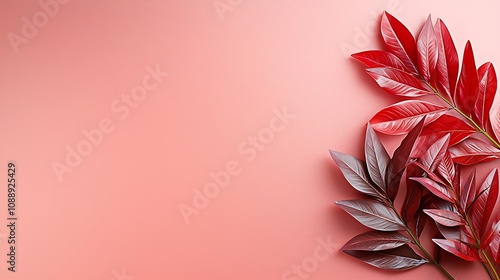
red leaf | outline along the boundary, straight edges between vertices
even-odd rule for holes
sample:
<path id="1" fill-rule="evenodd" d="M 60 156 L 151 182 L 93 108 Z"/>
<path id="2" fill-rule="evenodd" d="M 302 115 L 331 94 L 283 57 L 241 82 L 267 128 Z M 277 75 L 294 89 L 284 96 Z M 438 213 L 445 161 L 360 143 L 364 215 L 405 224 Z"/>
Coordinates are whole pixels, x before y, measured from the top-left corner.
<path id="1" fill-rule="evenodd" d="M 476 170 L 474 169 L 472 173 L 469 176 L 464 184 L 460 186 L 460 205 L 462 209 L 462 210 L 466 211 L 474 200 L 474 196 L 476 192 L 476 179 L 475 181 Z"/>
<path id="2" fill-rule="evenodd" d="M 469 116 L 473 116 L 475 113 L 475 104 L 478 97 L 479 82 L 472 47 L 469 41 L 468 41 L 465 48 L 461 71 L 454 99 L 456 103 L 458 108 L 464 113 Z"/>
<path id="3" fill-rule="evenodd" d="M 373 186 L 369 178 L 368 173 L 365 162 L 352 156 L 338 152 L 329 150 L 333 160 L 334 160 L 344 176 L 351 186 L 360 192 L 374 197 L 383 197 L 382 192 L 377 187 Z"/>
<path id="4" fill-rule="evenodd" d="M 492 224 L 490 229 L 482 240 L 481 243 L 481 248 L 484 249 L 489 247 L 491 252 L 494 257 L 496 262 L 498 263 L 497 258 L 500 258 L 500 221 L 498 221 Z"/>
<path id="5" fill-rule="evenodd" d="M 373 51 L 368 51 L 352 54 L 352 57 L 365 64 L 368 68 L 383 67 L 390 67 L 398 69 L 403 71 L 407 71 L 404 65 L 399 58 L 392 54 L 386 51 L 376 50 L 371 50 Z"/>
<path id="6" fill-rule="evenodd" d="M 476 129 L 467 123 L 460 119 L 456 117 L 451 115 L 446 114 L 439 117 L 439 118 L 425 126 L 421 134 L 423 136 L 436 135 L 436 139 L 441 136 L 445 134 L 450 134 L 450 147 L 462 141 L 477 131 Z"/>
<path id="7" fill-rule="evenodd" d="M 457 240 L 434 239 L 433 240 L 434 242 L 443 249 L 448 252 L 454 255 L 467 261 L 480 261 L 480 259 L 477 253 L 468 246 L 464 244 Z"/>
<path id="8" fill-rule="evenodd" d="M 482 237 L 494 208 L 497 200 L 499 189 L 499 183 L 498 170 L 494 169 L 486 178 L 481 186 L 477 191 L 476 196 L 470 210 L 471 216 L 471 221 L 474 229 L 478 236 Z"/>
<path id="9" fill-rule="evenodd" d="M 411 179 L 420 183 L 432 193 L 438 197 L 442 199 L 453 203 L 454 199 L 452 195 L 448 189 L 440 184 L 428 178 L 422 177 L 415 178 L 413 177 L 409 179 Z"/>
<path id="10" fill-rule="evenodd" d="M 457 213 L 448 210 L 432 209 L 425 209 L 424 212 L 428 215 L 436 222 L 444 226 L 451 227 L 458 226 L 466 224 L 465 223 L 464 219 Z"/>
<path id="11" fill-rule="evenodd" d="M 387 50 L 397 56 L 409 70 L 417 74 L 419 74 L 415 66 L 417 59 L 417 49 L 414 37 L 412 35 L 408 29 L 399 21 L 387 12 L 384 12 L 381 22 L 381 30 L 382 36 L 386 46 Z"/>
<path id="12" fill-rule="evenodd" d="M 418 267 L 419 266 L 428 262 L 428 261 L 415 253 L 411 247 L 407 245 L 403 245 L 403 246 L 393 249 L 381 251 L 375 251 L 373 252 L 367 251 L 345 250 L 344 252 L 367 263 L 371 265 L 382 269 L 391 270 L 406 270 Z"/>
<path id="13" fill-rule="evenodd" d="M 417 42 L 418 66 L 420 72 L 424 79 L 429 82 L 431 79 L 435 70 L 438 57 L 436 38 L 433 27 L 432 22 L 430 14 L 418 37 Z"/>
<path id="14" fill-rule="evenodd" d="M 356 236 L 347 242 L 340 250 L 350 250 L 373 251 L 378 251 L 392 249 L 411 243 L 411 240 L 407 237 L 398 232 L 387 232 L 371 231 Z"/>
<path id="15" fill-rule="evenodd" d="M 497 95 L 496 97 L 493 105 L 490 112 L 490 123 L 494 134 L 495 134 L 497 142 L 498 141 L 500 141 L 500 95 Z"/>
<path id="16" fill-rule="evenodd" d="M 391 231 L 404 230 L 405 226 L 394 211 L 394 210 L 383 204 L 377 201 L 365 199 L 361 200 L 349 200 L 337 201 L 336 204 L 352 216 L 362 224 L 370 228 L 381 231 Z"/>
<path id="17" fill-rule="evenodd" d="M 414 76 L 408 73 L 394 68 L 386 67 L 380 68 L 370 68 L 366 69 L 367 73 L 377 82 L 379 86 L 389 93 L 395 95 L 410 97 L 417 97 L 430 94 L 431 92 L 429 88 L 420 80 Z"/>
<path id="18" fill-rule="evenodd" d="M 450 135 L 448 134 L 438 140 L 429 147 L 421 158 L 422 164 L 426 167 L 431 171 L 435 171 L 435 170 L 439 165 L 445 156 L 448 150 Z"/>
<path id="19" fill-rule="evenodd" d="M 448 109 L 442 106 L 432 104 L 427 102 L 414 100 L 407 101 L 403 101 L 387 107 L 375 114 L 370 121 L 374 129 L 385 134 L 398 135 L 407 133 L 416 126 L 419 122 L 425 118 L 424 125 L 428 124 L 442 116 Z"/>
<path id="20" fill-rule="evenodd" d="M 372 180 L 378 185 L 380 189 L 385 189 L 386 185 L 386 177 L 387 167 L 389 163 L 390 159 L 389 155 L 377 136 L 370 124 L 368 124 L 367 129 L 365 141 L 365 155 L 368 171 Z"/>
<path id="21" fill-rule="evenodd" d="M 422 198 L 422 194 L 420 185 L 416 182 L 407 178 L 411 177 L 415 177 L 422 176 L 423 172 L 414 165 L 407 166 L 406 181 L 406 194 L 403 206 L 401 209 L 401 215 L 407 223 L 413 221 L 417 212 L 418 212 L 421 202 Z"/>
<path id="22" fill-rule="evenodd" d="M 491 144 L 479 139 L 475 137 L 470 137 L 454 146 L 449 148 L 451 154 L 454 162 L 464 165 L 470 165 L 475 164 L 479 162 L 495 159 L 500 157 L 500 150 L 496 148 Z"/>
<path id="23" fill-rule="evenodd" d="M 435 28 L 437 46 L 438 56 L 438 61 L 436 67 L 438 89 L 448 97 L 448 100 L 452 100 L 455 90 L 458 75 L 459 63 L 458 54 L 452 38 L 445 24 L 438 18 Z"/>
<path id="24" fill-rule="evenodd" d="M 478 72 L 479 84 L 477 101 L 476 102 L 474 118 L 481 126 L 485 130 L 487 127 L 489 118 L 489 114 L 492 107 L 495 95 L 497 88 L 497 79 L 496 75 L 495 70 L 492 64 L 488 62 L 479 67 Z"/>
<path id="25" fill-rule="evenodd" d="M 448 184 L 453 185 L 453 179 L 454 179 L 456 175 L 456 171 L 454 163 L 451 156 L 449 152 L 447 151 L 444 156 L 437 169 L 439 174 L 445 179 Z"/>

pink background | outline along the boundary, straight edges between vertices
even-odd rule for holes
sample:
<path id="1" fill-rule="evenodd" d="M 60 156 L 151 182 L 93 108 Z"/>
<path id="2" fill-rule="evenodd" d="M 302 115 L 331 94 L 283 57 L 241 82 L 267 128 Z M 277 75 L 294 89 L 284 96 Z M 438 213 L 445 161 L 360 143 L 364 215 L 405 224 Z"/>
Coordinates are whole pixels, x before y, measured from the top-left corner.
<path id="1" fill-rule="evenodd" d="M 43 10 L 38 1 L 2 0 L 0 4 L 0 128 L 0 182 L 6 182 L 7 162 L 13 159 L 18 165 L 18 273 L 6 271 L 6 183 L 2 183 L 0 194 L 0 279 L 128 280 L 123 273 L 137 280 L 168 279 L 296 279 L 286 273 L 295 265 L 310 264 L 321 239 L 331 238 L 333 253 L 306 272 L 308 279 L 406 279 L 441 279 L 434 267 L 424 266 L 404 274 L 379 271 L 337 251 L 344 242 L 365 229 L 334 205 L 332 201 L 356 197 L 329 157 L 329 148 L 361 156 L 365 122 L 379 109 L 398 100 L 383 93 L 346 53 L 379 47 L 376 26 L 381 11 L 387 10 L 399 18 L 415 33 L 430 13 L 443 19 L 451 30 L 460 53 L 467 39 L 472 40 L 478 64 L 488 60 L 500 66 L 499 5 L 496 1 L 415 1 L 407 0 L 361 1 L 219 0 L 232 8 L 219 15 L 212 0 L 68 1 L 43 22 Z M 81 130 L 94 131 L 107 118 L 115 130 L 104 134 L 102 140 L 59 180 L 53 168 L 54 162 L 65 164 L 68 146 L 73 150 L 86 139 Z M 207 206 L 185 220 L 179 208 L 183 204 L 193 207 L 193 196 L 213 180 L 209 173 L 224 171 L 227 164 L 239 164 L 228 185 L 210 198 Z M 127 96 L 149 76 L 147 69 L 158 66 L 161 71 L 170 73 L 124 116 L 111 106 L 124 106 L 122 95 Z M 460 263 L 451 270 L 457 279 L 486 278 L 481 267 Z M 14 33 L 21 37 L 25 18 L 33 22 L 33 15 L 43 25 L 17 46 L 8 39 Z M 285 109 L 295 117 L 284 125 L 276 119 L 275 112 Z M 267 142 L 258 148 L 250 146 L 250 137 L 259 136 Z M 391 150 L 394 146 L 394 138 L 383 137 Z M 449 267 L 453 260 L 444 263 Z"/>

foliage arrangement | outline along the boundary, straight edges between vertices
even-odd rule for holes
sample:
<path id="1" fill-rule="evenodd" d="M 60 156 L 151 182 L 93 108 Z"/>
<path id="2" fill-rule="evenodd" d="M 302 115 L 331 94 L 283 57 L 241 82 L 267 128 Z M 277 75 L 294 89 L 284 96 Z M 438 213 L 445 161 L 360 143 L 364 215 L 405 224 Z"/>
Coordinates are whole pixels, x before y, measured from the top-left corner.
<path id="1" fill-rule="evenodd" d="M 368 123 L 365 142 L 365 161 L 337 151 L 330 151 L 332 157 L 344 176 L 352 187 L 363 194 L 363 198 L 339 201 L 335 203 L 371 231 L 355 236 L 342 247 L 342 251 L 373 266 L 390 270 L 409 270 L 425 264 L 435 265 L 447 279 L 455 279 L 440 262 L 441 255 L 446 252 L 466 261 L 481 263 L 490 279 L 500 280 L 500 215 L 495 210 L 500 187 L 498 170 L 494 169 L 481 181 L 476 180 L 475 166 L 479 163 L 500 158 L 500 98 L 495 99 L 498 80 L 493 66 L 489 61 L 477 68 L 471 44 L 467 41 L 460 69 L 457 50 L 447 27 L 440 19 L 433 25 L 430 15 L 416 39 L 406 27 L 389 13 L 384 12 L 381 21 L 381 34 L 386 50 L 375 50 L 352 54 L 353 57 L 367 66 L 366 72 L 388 93 L 409 99 L 381 109 Z M 377 132 L 392 135 L 406 135 L 391 157 L 377 136 Z M 432 248 L 425 248 L 423 229 L 435 234 Z M 424 101 L 418 98 L 427 95 L 431 96 Z M 429 102 L 434 97 L 437 103 Z"/>

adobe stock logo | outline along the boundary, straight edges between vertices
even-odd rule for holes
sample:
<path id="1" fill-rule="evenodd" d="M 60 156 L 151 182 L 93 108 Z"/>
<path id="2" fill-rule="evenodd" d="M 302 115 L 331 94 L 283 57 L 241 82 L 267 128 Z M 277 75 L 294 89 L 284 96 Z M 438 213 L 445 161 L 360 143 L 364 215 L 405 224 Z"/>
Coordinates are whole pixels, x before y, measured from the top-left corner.
<path id="1" fill-rule="evenodd" d="M 38 3 L 40 10 L 36 11 L 30 18 L 26 17 L 22 17 L 21 20 L 23 24 L 20 31 L 20 35 L 14 32 L 10 32 L 6 35 L 15 53 L 19 53 L 19 48 L 22 44 L 26 44 L 39 33 L 39 30 L 45 27 L 48 23 L 50 19 L 55 17 L 59 13 L 61 5 L 67 4 L 71 0 L 40 0 Z"/>
<path id="2" fill-rule="evenodd" d="M 242 173 L 243 169 L 242 165 L 245 161 L 250 162 L 254 161 L 260 153 L 266 149 L 274 139 L 276 135 L 284 130 L 296 116 L 288 112 L 285 106 L 281 110 L 273 109 L 274 114 L 266 127 L 262 128 L 254 135 L 250 135 L 237 146 L 237 150 L 239 155 L 244 157 L 244 161 L 238 160 L 232 159 L 227 162 L 222 170 L 216 171 L 211 171 L 207 174 L 211 179 L 201 188 L 192 188 L 193 196 L 191 200 L 191 204 L 181 203 L 178 206 L 181 214 L 187 224 L 190 224 L 193 216 L 200 214 L 203 209 L 207 208 L 211 201 L 220 195 L 221 190 L 226 188 L 230 185 L 232 178 Z"/>

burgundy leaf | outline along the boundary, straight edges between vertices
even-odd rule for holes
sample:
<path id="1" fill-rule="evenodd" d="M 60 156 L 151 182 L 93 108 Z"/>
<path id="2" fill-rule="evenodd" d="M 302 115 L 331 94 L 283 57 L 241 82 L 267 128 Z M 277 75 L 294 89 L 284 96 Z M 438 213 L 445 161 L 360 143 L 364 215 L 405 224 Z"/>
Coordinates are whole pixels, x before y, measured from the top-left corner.
<path id="1" fill-rule="evenodd" d="M 464 140 L 477 131 L 476 129 L 467 123 L 460 119 L 456 117 L 451 115 L 446 114 L 439 117 L 439 118 L 425 126 L 421 134 L 422 136 L 435 135 L 437 136 L 432 139 L 437 139 L 445 134 L 450 134 L 450 147 Z"/>
<path id="2" fill-rule="evenodd" d="M 421 163 L 431 171 L 435 171 L 445 156 L 448 150 L 450 135 L 448 134 L 438 140 L 429 147 L 421 158 Z"/>
<path id="3" fill-rule="evenodd" d="M 331 156 L 336 163 L 339 168 L 344 176 L 351 186 L 360 192 L 374 197 L 383 197 L 380 190 L 371 183 L 368 173 L 365 162 L 352 156 L 338 152 L 334 151 L 330 151 Z"/>
<path id="4" fill-rule="evenodd" d="M 388 270 L 406 270 L 418 267 L 419 266 L 428 262 L 428 261 L 415 253 L 411 247 L 407 245 L 403 245 L 403 246 L 393 249 L 381 251 L 372 251 L 374 252 L 367 251 L 345 250 L 344 252 L 369 264 L 376 267 Z"/>
<path id="5" fill-rule="evenodd" d="M 403 206 L 401 209 L 401 215 L 407 223 L 413 221 L 419 209 L 422 198 L 422 193 L 420 185 L 416 182 L 407 178 L 411 177 L 415 177 L 422 176 L 423 172 L 420 169 L 413 165 L 407 166 L 406 181 L 406 194 Z"/>
<path id="6" fill-rule="evenodd" d="M 366 69 L 367 73 L 376 81 L 379 86 L 389 93 L 395 95 L 410 97 L 417 97 L 430 94 L 431 92 L 429 88 L 422 81 L 418 79 L 414 76 L 408 73 L 394 68 L 386 67 L 380 68 L 370 68 Z"/>
<path id="7" fill-rule="evenodd" d="M 385 134 L 398 135 L 407 133 L 416 126 L 419 122 L 425 118 L 424 125 L 429 124 L 443 115 L 448 109 L 444 107 L 423 101 L 411 100 L 397 103 L 383 109 L 377 113 L 375 115 L 370 121 L 374 129 Z"/>
<path id="8" fill-rule="evenodd" d="M 397 56 L 409 70 L 417 74 L 419 74 L 415 66 L 417 59 L 417 49 L 414 37 L 406 27 L 399 21 L 387 12 L 384 12 L 381 22 L 381 29 L 382 37 L 385 43 L 387 50 Z"/>
<path id="9" fill-rule="evenodd" d="M 411 179 L 416 181 L 423 185 L 426 188 L 432 193 L 438 197 L 442 199 L 450 202 L 454 202 L 454 199 L 452 195 L 448 189 L 444 186 L 434 181 L 429 178 L 422 177 L 416 178 L 413 177 L 409 179 Z"/>
<path id="10" fill-rule="evenodd" d="M 469 176 L 464 184 L 460 186 L 460 205 L 462 209 L 462 210 L 466 211 L 474 200 L 474 196 L 476 192 L 476 179 L 475 181 L 476 170 L 474 169 L 472 173 Z"/>
<path id="11" fill-rule="evenodd" d="M 365 143 L 365 154 L 366 162 L 369 174 L 374 183 L 378 185 L 380 189 L 385 189 L 386 185 L 386 173 L 390 158 L 386 150 L 380 141 L 370 124 L 368 124 L 367 129 Z"/>
<path id="12" fill-rule="evenodd" d="M 352 55 L 352 57 L 365 64 L 368 68 L 383 67 L 390 67 L 398 69 L 403 71 L 407 71 L 404 65 L 399 58 L 392 54 L 386 51 L 376 50 L 366 51 L 358 53 Z"/>
<path id="13" fill-rule="evenodd" d="M 350 250 L 373 251 L 378 251 L 391 249 L 395 248 L 411 243 L 411 240 L 407 237 L 398 232 L 387 232 L 371 231 L 356 236 L 346 243 L 340 250 Z"/>
<path id="14" fill-rule="evenodd" d="M 394 211 L 394 210 L 379 202 L 374 200 L 363 199 L 361 200 L 349 200 L 337 201 L 336 204 L 352 216 L 362 224 L 373 229 L 383 231 L 389 231 L 404 230 L 405 226 Z"/>
<path id="15" fill-rule="evenodd" d="M 431 79 L 435 70 L 438 57 L 436 38 L 433 27 L 432 22 L 430 14 L 418 37 L 417 42 L 418 66 L 420 72 L 424 79 L 429 82 Z"/>
<path id="16" fill-rule="evenodd" d="M 479 83 L 478 94 L 477 100 L 475 104 L 475 110 L 474 119 L 480 124 L 483 129 L 487 128 L 489 118 L 489 114 L 492 107 L 495 95 L 497 88 L 497 79 L 494 67 L 490 62 L 488 62 L 479 67 L 478 72 Z"/>
<path id="17" fill-rule="evenodd" d="M 465 223 L 464 219 L 457 213 L 448 210 L 432 209 L 425 209 L 424 212 L 428 215 L 436 222 L 444 226 L 450 227 L 461 226 L 459 225 L 464 225 Z"/>
<path id="18" fill-rule="evenodd" d="M 454 255 L 467 261 L 480 261 L 480 259 L 477 253 L 468 246 L 467 245 L 462 243 L 458 240 L 435 239 L 433 239 L 434 242 L 443 249 L 448 252 Z"/>
<path id="19" fill-rule="evenodd" d="M 438 55 L 438 59 L 436 67 L 438 90 L 443 93 L 444 93 L 447 99 L 451 101 L 454 94 L 458 75 L 459 63 L 458 54 L 452 38 L 449 31 L 444 23 L 438 18 L 435 28 Z"/>
<path id="20" fill-rule="evenodd" d="M 498 170 L 494 169 L 486 178 L 483 183 L 478 190 L 475 198 L 470 210 L 472 226 L 479 237 L 482 237 L 486 229 L 487 224 L 495 206 L 497 200 L 499 189 L 499 185 Z"/>
<path id="21" fill-rule="evenodd" d="M 467 115 L 472 117 L 475 113 L 475 104 L 478 98 L 478 94 L 479 84 L 477 71 L 472 48 L 471 43 L 468 41 L 465 48 L 463 60 L 462 64 L 462 68 L 457 86 L 456 92 L 454 98 L 455 102 L 460 110 Z"/>
<path id="22" fill-rule="evenodd" d="M 475 137 L 470 137 L 454 146 L 449 148 L 451 154 L 454 162 L 464 165 L 470 165 L 475 164 L 479 162 L 495 159 L 500 157 L 500 150 L 496 148 L 489 143 Z"/>

